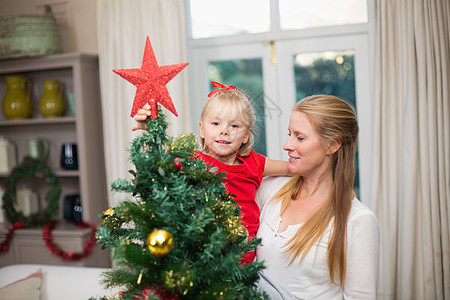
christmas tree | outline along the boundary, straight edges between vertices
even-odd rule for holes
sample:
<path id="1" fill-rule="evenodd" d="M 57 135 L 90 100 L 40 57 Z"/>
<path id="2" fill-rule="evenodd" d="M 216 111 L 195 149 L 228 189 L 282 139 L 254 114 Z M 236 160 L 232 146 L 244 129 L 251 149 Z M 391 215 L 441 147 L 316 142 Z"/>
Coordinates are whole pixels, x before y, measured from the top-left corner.
<path id="1" fill-rule="evenodd" d="M 265 294 L 261 293 L 255 286 L 262 263 L 241 264 L 240 260 L 245 252 L 254 251 L 260 240 L 249 240 L 246 229 L 240 222 L 240 208 L 225 188 L 222 179 L 227 174 L 217 173 L 217 168 L 209 168 L 202 160 L 194 157 L 198 145 L 195 134 L 182 135 L 174 139 L 167 137 L 165 116 L 160 110 L 156 119 L 148 119 L 147 132 L 133 141 L 130 151 L 130 158 L 136 169 L 130 172 L 134 178 L 130 181 L 118 180 L 111 185 L 114 191 L 131 193 L 135 199 L 124 201 L 117 206 L 105 211 L 102 216 L 102 225 L 98 230 L 98 237 L 103 246 L 110 248 L 117 267 L 103 274 L 103 281 L 106 287 L 123 287 L 120 299 L 266 299 Z"/>

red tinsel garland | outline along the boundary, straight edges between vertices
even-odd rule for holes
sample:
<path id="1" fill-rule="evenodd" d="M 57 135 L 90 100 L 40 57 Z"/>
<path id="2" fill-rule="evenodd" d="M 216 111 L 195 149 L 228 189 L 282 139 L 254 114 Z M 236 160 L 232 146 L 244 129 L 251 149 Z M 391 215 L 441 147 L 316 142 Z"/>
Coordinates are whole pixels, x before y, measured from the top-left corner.
<path id="1" fill-rule="evenodd" d="M 89 255 L 92 251 L 97 239 L 95 237 L 97 229 L 95 225 L 84 222 L 82 223 L 77 223 L 77 226 L 84 228 L 89 227 L 92 229 L 92 233 L 88 238 L 84 248 L 83 252 L 78 253 L 72 252 L 66 252 L 59 247 L 57 243 L 53 239 L 53 237 L 51 233 L 55 226 L 55 222 L 49 220 L 43 229 L 43 238 L 46 246 L 50 253 L 61 258 L 66 261 L 78 261 L 83 259 Z"/>
<path id="2" fill-rule="evenodd" d="M 8 228 L 8 234 L 7 234 L 5 239 L 0 245 L 0 254 L 5 253 L 9 250 L 10 244 L 11 241 L 14 234 L 14 231 L 17 229 L 24 228 L 25 226 L 25 224 L 22 220 L 17 222 L 13 225 L 9 225 Z"/>
<path id="3" fill-rule="evenodd" d="M 55 225 L 51 218 L 57 214 L 58 206 L 58 199 L 61 192 L 61 187 L 59 184 L 58 179 L 48 167 L 43 163 L 30 157 L 26 156 L 21 164 L 13 169 L 11 173 L 2 186 L 5 191 L 2 198 L 2 206 L 5 211 L 5 216 L 12 225 L 8 225 L 8 233 L 5 239 L 0 245 L 0 254 L 6 253 L 9 249 L 12 238 L 13 238 L 15 229 L 28 228 L 45 225 L 43 229 L 43 238 L 47 248 L 51 254 L 58 256 L 64 260 L 77 261 L 83 259 L 91 253 L 96 242 L 96 226 L 88 223 L 80 223 L 76 225 L 79 227 L 90 227 L 93 233 L 88 238 L 82 253 L 67 252 L 63 251 L 54 241 L 51 233 Z M 13 203 L 16 199 L 16 182 L 23 177 L 43 179 L 50 184 L 50 188 L 46 195 L 46 199 L 48 203 L 46 208 L 36 213 L 26 217 L 22 213 L 15 210 Z"/>

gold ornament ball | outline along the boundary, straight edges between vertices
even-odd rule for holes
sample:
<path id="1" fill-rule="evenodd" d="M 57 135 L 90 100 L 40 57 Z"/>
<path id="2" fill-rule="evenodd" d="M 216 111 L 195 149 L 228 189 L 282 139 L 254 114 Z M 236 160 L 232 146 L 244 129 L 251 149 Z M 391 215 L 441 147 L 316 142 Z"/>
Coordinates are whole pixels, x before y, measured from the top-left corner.
<path id="1" fill-rule="evenodd" d="M 163 256 L 167 254 L 172 250 L 174 246 L 174 242 L 173 237 L 168 231 L 162 229 L 158 229 L 151 232 L 147 238 L 147 245 L 150 252 L 154 255 L 158 257 L 159 257 Z"/>

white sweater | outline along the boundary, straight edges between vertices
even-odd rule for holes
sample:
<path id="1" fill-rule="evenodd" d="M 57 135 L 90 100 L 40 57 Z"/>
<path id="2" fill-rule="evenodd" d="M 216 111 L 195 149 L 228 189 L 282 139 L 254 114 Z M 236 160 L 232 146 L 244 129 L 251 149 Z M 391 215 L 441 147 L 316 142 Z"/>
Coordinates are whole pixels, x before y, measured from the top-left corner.
<path id="1" fill-rule="evenodd" d="M 345 285 L 341 287 L 331 283 L 327 261 L 327 247 L 330 233 L 331 221 L 322 238 L 314 244 L 302 262 L 298 259 L 289 266 L 290 259 L 284 252 L 284 246 L 287 242 L 303 224 L 290 225 L 285 231 L 278 233 L 278 227 L 281 221 L 280 213 L 281 201 L 269 201 L 273 196 L 289 179 L 285 177 L 268 177 L 263 180 L 256 194 L 256 200 L 261 210 L 260 226 L 256 237 L 262 238 L 262 245 L 258 248 L 256 253 L 258 260 L 264 260 L 266 268 L 264 272 L 269 278 L 284 288 L 298 299 L 376 299 L 378 275 L 379 245 L 379 231 L 377 219 L 371 210 L 364 205 L 357 199 L 353 199 L 347 226 L 347 264 Z"/>

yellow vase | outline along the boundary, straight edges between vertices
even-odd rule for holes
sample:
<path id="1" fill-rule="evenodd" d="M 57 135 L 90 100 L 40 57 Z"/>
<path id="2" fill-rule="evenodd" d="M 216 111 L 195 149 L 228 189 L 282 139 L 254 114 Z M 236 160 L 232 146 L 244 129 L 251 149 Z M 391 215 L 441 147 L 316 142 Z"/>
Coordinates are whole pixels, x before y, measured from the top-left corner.
<path id="1" fill-rule="evenodd" d="M 60 117 L 64 115 L 65 111 L 65 104 L 63 100 L 63 85 L 57 81 L 52 81 L 44 81 L 44 91 L 41 97 L 39 104 L 39 110 L 43 117 L 47 118 L 54 117 Z"/>
<path id="2" fill-rule="evenodd" d="M 6 76 L 5 78 L 7 85 L 7 89 L 3 100 L 2 109 L 5 116 L 9 120 L 30 118 L 32 114 L 31 89 L 32 88 L 31 81 L 27 77 L 18 75 L 12 76 Z"/>

